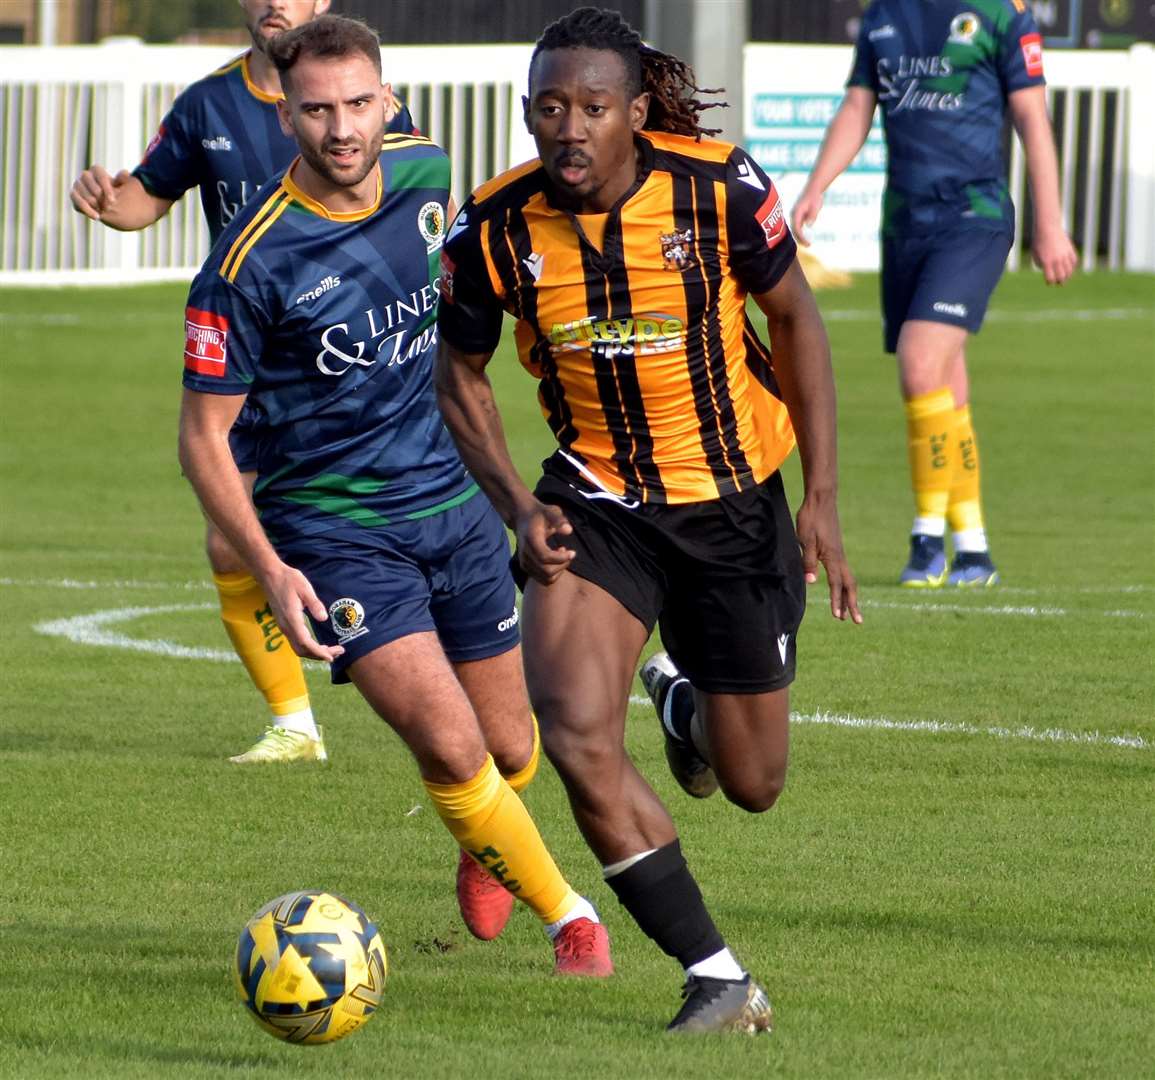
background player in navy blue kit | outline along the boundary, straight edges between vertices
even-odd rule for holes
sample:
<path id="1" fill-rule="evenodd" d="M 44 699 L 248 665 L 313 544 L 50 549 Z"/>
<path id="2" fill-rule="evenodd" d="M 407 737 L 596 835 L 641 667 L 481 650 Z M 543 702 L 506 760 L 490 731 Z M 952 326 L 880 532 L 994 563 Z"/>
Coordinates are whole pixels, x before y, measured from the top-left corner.
<path id="1" fill-rule="evenodd" d="M 409 746 L 436 810 L 461 847 L 457 890 L 466 922 L 480 937 L 494 936 L 518 896 L 536 912 L 554 941 L 557 972 L 582 975 L 610 975 L 609 941 L 592 907 L 563 880 L 518 796 L 536 770 L 538 748 L 522 672 L 508 541 L 502 523 L 465 469 L 438 413 L 432 382 L 439 260 L 448 204 L 449 162 L 442 151 L 421 136 L 386 135 L 378 42 L 364 24 L 328 14 L 279 38 L 271 47 L 287 96 L 278 106 L 283 128 L 296 136 L 302 156 L 269 182 L 222 236 L 190 290 L 180 437 L 181 462 L 206 512 L 254 570 L 290 643 L 301 654 L 330 662 L 335 682 L 351 682 Z M 229 431 L 247 399 L 263 416 L 252 502 L 229 448 Z M 504 884 L 477 925 L 477 891 L 461 885 L 496 879 Z"/>
<path id="2" fill-rule="evenodd" d="M 278 74 L 265 49 L 276 36 L 327 11 L 329 0 L 241 0 L 253 49 L 186 89 L 174 102 L 137 169 L 111 177 L 101 165 L 91 166 L 75 181 L 70 198 L 78 211 L 117 230 L 138 230 L 155 223 L 188 189 L 198 187 L 211 240 L 215 240 L 270 176 L 284 169 L 297 154 L 296 141 L 281 130 L 276 104 L 282 94 Z M 236 651 L 273 714 L 269 726 L 253 747 L 230 760 L 243 764 L 276 761 L 325 760 L 326 754 L 320 730 L 316 727 L 300 662 L 285 642 L 260 587 L 229 542 L 210 523 L 206 533 L 206 550 L 219 596 L 223 621 Z M 255 416 L 245 411 L 233 434 L 233 447 L 238 466 L 251 486 L 255 464 Z M 391 132 L 413 133 L 413 119 L 386 89 L 386 112 Z"/>
<path id="3" fill-rule="evenodd" d="M 889 159 L 882 225 L 882 297 L 885 349 L 897 353 L 916 509 L 909 560 L 899 582 L 909 587 L 989 586 L 999 579 L 988 548 L 980 499 L 979 456 L 970 414 L 966 346 L 969 334 L 977 332 L 1013 241 L 1014 211 L 1005 180 L 1003 129 L 1006 110 L 1022 141 L 1029 171 L 1033 208 L 1032 252 L 1048 284 L 1062 284 L 1076 268 L 1077 255 L 1062 222 L 1055 150 L 1045 102 L 1041 37 L 1025 0 L 876 0 L 864 13 L 846 94 L 792 215 L 795 233 L 805 244 L 804 229 L 819 214 L 825 189 L 851 162 L 866 139 L 877 103 L 881 105 Z M 948 573 L 945 554 L 946 524 L 952 528 L 954 555 Z"/>

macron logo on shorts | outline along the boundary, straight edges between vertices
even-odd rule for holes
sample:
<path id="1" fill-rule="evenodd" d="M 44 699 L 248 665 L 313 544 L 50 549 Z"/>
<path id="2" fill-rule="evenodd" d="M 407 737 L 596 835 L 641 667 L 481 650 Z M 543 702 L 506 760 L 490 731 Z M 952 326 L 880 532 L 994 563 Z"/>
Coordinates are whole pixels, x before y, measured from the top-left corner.
<path id="1" fill-rule="evenodd" d="M 226 371 L 228 320 L 227 316 L 188 307 L 186 311 L 186 339 L 184 352 L 185 368 L 198 374 L 224 378 Z"/>

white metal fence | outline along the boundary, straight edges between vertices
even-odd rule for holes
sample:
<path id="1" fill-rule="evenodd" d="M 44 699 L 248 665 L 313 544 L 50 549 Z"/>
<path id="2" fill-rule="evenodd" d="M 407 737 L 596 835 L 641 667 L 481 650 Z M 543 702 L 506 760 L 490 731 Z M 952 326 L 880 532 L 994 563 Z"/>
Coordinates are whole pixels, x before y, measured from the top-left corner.
<path id="1" fill-rule="evenodd" d="M 236 48 L 149 46 L 128 38 L 91 47 L 0 47 L 0 284 L 47 284 L 137 281 L 190 277 L 208 254 L 208 241 L 198 198 L 191 191 L 156 225 L 137 233 L 118 233 L 79 215 L 71 207 L 67 194 L 75 177 L 88 165 L 99 162 L 113 172 L 134 166 L 179 90 L 235 56 Z M 521 101 L 531 49 L 530 45 L 384 48 L 384 77 L 409 106 L 420 129 L 448 150 L 453 164 L 453 193 L 459 204 L 477 184 L 535 153 L 521 122 Z"/>
<path id="2" fill-rule="evenodd" d="M 74 177 L 90 163 L 132 168 L 179 89 L 225 62 L 236 50 L 217 47 L 145 46 L 132 39 L 93 47 L 0 47 L 0 284 L 92 283 L 190 277 L 208 252 L 198 199 L 186 197 L 159 224 L 139 233 L 116 233 L 73 212 L 67 194 Z M 1143 45 L 1126 52 L 1050 52 L 1047 56 L 1049 92 L 1059 142 L 1063 201 L 1068 225 L 1083 253 L 1083 266 L 1155 270 L 1155 97 L 1155 48 Z M 454 165 L 454 194 L 459 203 L 475 185 L 535 152 L 520 119 L 530 45 L 385 48 L 382 52 L 386 78 L 410 107 L 420 128 L 448 150 Z M 837 94 L 850 63 L 849 48 L 751 44 L 746 51 L 747 81 L 771 78 L 785 92 Z M 1011 156 L 1011 189 L 1020 211 L 1026 206 L 1025 165 L 1016 139 Z M 1022 245 L 1016 244 L 1010 264 L 1018 265 Z"/>

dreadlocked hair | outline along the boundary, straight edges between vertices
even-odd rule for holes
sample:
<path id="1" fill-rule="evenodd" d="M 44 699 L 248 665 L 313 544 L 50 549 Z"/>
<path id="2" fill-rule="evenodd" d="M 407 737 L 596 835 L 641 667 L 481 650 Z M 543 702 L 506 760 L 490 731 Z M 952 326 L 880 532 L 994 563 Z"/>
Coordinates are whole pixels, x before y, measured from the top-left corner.
<path id="1" fill-rule="evenodd" d="M 704 128 L 699 125 L 699 115 L 707 109 L 727 106 L 727 102 L 702 102 L 696 95 L 721 93 L 721 89 L 699 88 L 689 65 L 676 57 L 645 45 L 640 36 L 616 11 L 583 6 L 547 26 L 536 44 L 531 62 L 542 52 L 564 49 L 585 48 L 615 52 L 622 59 L 626 72 L 628 97 L 632 100 L 644 92 L 650 94 L 650 105 L 644 128 L 699 138 L 718 134 L 721 129 Z"/>

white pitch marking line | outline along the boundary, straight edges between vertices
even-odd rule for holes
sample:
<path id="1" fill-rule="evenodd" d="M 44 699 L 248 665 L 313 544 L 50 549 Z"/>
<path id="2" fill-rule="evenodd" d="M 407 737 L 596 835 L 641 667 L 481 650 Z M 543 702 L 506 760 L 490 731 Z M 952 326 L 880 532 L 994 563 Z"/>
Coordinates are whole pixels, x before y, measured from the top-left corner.
<path id="1" fill-rule="evenodd" d="M 1011 728 L 994 726 L 984 727 L 958 722 L 934 721 L 901 721 L 884 718 L 865 718 L 819 710 L 812 714 L 790 713 L 790 722 L 866 730 L 906 731 L 936 734 L 955 734 L 1027 741 L 1109 746 L 1142 750 L 1155 749 L 1155 744 L 1139 735 L 1106 735 L 1098 731 L 1082 732 L 1051 728 L 1041 729 L 1026 725 Z M 649 705 L 652 701 L 647 696 L 631 695 L 629 701 L 631 705 Z"/>
<path id="2" fill-rule="evenodd" d="M 43 635 L 64 638 L 77 644 L 118 648 L 173 658 L 236 662 L 237 658 L 232 651 L 186 646 L 164 640 L 138 639 L 106 628 L 147 616 L 213 610 L 215 604 L 182 604 L 147 607 L 129 607 L 58 619 L 36 624 L 32 629 Z"/>
<path id="3" fill-rule="evenodd" d="M 218 610 L 215 603 L 120 608 L 54 620 L 36 624 L 33 628 L 35 632 L 48 636 L 61 637 L 77 644 L 116 648 L 171 658 L 236 663 L 240 660 L 233 651 L 181 645 L 161 639 L 138 639 L 105 628 L 142 617 L 166 614 Z M 306 668 L 321 668 L 329 666 L 319 661 L 301 659 Z"/>
<path id="4" fill-rule="evenodd" d="M 211 582 L 205 580 L 176 583 L 167 581 L 121 580 L 81 580 L 64 578 L 60 579 L 17 579 L 2 577 L 0 581 L 0 586 L 32 588 L 56 588 L 72 590 L 119 589 L 150 590 L 157 589 L 176 589 L 188 591 L 200 591 L 212 588 Z"/>
<path id="5" fill-rule="evenodd" d="M 1079 309 L 1045 309 L 1030 311 L 1021 311 L 1001 309 L 992 309 L 987 312 L 986 320 L 996 322 L 1046 323 L 1055 322 L 1090 322 L 1102 320 L 1123 321 L 1155 318 L 1155 312 L 1151 308 L 1131 308 Z M 843 309 L 834 308 L 822 310 L 823 320 L 831 322 L 876 322 L 880 320 L 880 312 L 874 309 Z"/>
<path id="6" fill-rule="evenodd" d="M 905 611 L 917 611 L 991 615 L 996 616 L 1051 617 L 1065 617 L 1069 615 L 1115 617 L 1120 618 L 1145 619 L 1150 616 L 1144 612 L 1125 610 L 1098 612 L 1082 609 L 1071 611 L 1065 608 L 1033 605 L 1021 606 L 1003 605 L 989 606 L 937 603 L 907 603 L 861 599 L 860 607 Z"/>
<path id="7" fill-rule="evenodd" d="M 137 639 L 106 628 L 142 617 L 214 610 L 215 604 L 181 604 L 147 607 L 127 607 L 43 622 L 33 626 L 36 632 L 49 636 L 61 637 L 78 644 L 118 648 L 172 658 L 237 662 L 236 656 L 229 651 L 181 645 L 161 639 Z M 1028 726 L 1013 728 L 992 727 L 982 728 L 968 724 L 934 721 L 897 721 L 884 718 L 864 718 L 819 711 L 812 714 L 791 713 L 791 721 L 861 729 L 914 731 L 941 734 L 985 735 L 994 737 L 1043 742 L 1114 746 L 1147 750 L 1153 744 L 1139 736 L 1129 735 L 1108 736 L 1097 732 L 1074 732 L 1057 729 L 1038 729 Z M 629 700 L 632 705 L 650 705 L 649 697 L 632 695 Z"/>

